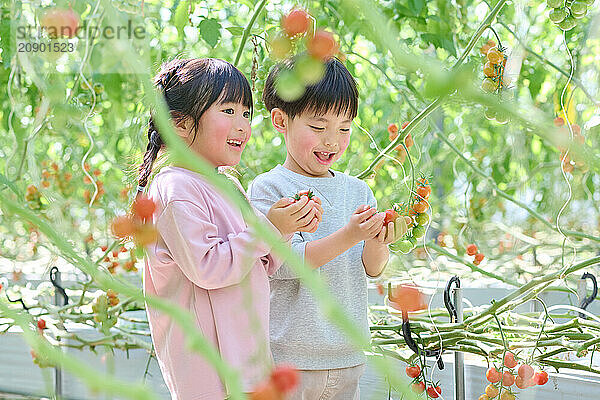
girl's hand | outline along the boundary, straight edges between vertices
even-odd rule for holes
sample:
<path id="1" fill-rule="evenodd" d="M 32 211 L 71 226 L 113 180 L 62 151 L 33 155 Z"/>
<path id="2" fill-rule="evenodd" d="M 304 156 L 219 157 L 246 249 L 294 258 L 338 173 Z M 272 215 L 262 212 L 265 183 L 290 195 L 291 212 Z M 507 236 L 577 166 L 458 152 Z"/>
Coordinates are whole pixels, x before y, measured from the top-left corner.
<path id="1" fill-rule="evenodd" d="M 354 242 L 359 242 L 363 240 L 369 240 L 375 238 L 382 228 L 385 216 L 385 213 L 377 213 L 377 210 L 366 205 L 364 205 L 359 207 L 351 217 L 350 220 L 343 229 L 345 230 L 350 239 Z"/>
<path id="2" fill-rule="evenodd" d="M 410 217 L 404 216 L 405 217 L 399 216 L 394 222 L 390 222 L 387 226 L 383 226 L 381 230 L 375 238 L 379 243 L 384 244 L 388 244 L 393 243 L 400 239 L 408 230 L 408 226 L 412 221 Z"/>
<path id="3" fill-rule="evenodd" d="M 323 211 L 318 198 L 314 198 L 310 201 L 307 196 L 302 196 L 298 201 L 288 198 L 282 198 L 272 205 L 267 214 L 267 218 L 275 225 L 282 235 L 287 235 L 299 231 L 312 232 L 316 231 L 318 225 L 322 218 Z"/>

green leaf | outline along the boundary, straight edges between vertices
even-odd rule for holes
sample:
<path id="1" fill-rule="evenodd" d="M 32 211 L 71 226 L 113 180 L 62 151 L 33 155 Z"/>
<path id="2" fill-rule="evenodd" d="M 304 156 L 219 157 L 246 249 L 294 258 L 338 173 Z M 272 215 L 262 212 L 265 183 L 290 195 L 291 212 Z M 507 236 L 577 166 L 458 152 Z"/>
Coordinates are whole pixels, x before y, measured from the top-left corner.
<path id="1" fill-rule="evenodd" d="M 181 36 L 183 34 L 183 30 L 186 25 L 189 21 L 189 2 L 185 1 L 179 3 L 173 16 L 173 23 Z"/>
<path id="2" fill-rule="evenodd" d="M 221 26 L 218 21 L 219 20 L 213 19 L 208 19 L 208 18 L 201 21 L 199 25 L 199 30 L 202 37 L 211 47 L 215 47 L 221 36 L 220 30 Z"/>
<path id="3" fill-rule="evenodd" d="M 0 184 L 6 185 L 8 187 L 17 195 L 21 195 L 20 194 L 17 188 L 14 184 L 14 183 L 8 180 L 4 175 L 0 173 Z"/>
<path id="4" fill-rule="evenodd" d="M 425 5 L 425 1 L 423 0 L 408 0 L 408 5 L 411 10 L 414 14 L 415 16 L 420 14 L 423 9 Z"/>
<path id="5" fill-rule="evenodd" d="M 240 36 L 243 34 L 244 28 L 242 27 L 236 26 L 232 26 L 234 27 L 230 27 L 224 28 L 227 30 L 234 36 Z"/>

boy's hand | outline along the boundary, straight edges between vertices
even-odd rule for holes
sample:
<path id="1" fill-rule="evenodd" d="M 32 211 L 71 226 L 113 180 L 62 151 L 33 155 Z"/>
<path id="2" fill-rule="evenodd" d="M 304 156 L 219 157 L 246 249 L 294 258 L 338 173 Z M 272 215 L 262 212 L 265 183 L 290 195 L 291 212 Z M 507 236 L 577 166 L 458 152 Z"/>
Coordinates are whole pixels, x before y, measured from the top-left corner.
<path id="1" fill-rule="evenodd" d="M 343 229 L 345 229 L 347 233 L 353 242 L 359 242 L 363 240 L 369 240 L 375 238 L 377 234 L 382 230 L 385 214 L 386 213 L 377 213 L 377 210 L 368 206 L 365 205 L 358 207 L 354 214 L 350 218 L 350 220 Z"/>
<path id="2" fill-rule="evenodd" d="M 389 222 L 387 226 L 384 225 L 380 231 L 375 238 L 379 243 L 387 245 L 388 244 L 393 243 L 400 239 L 408 230 L 408 226 L 412 221 L 410 217 L 404 216 L 399 216 L 395 221 Z"/>
<path id="3" fill-rule="evenodd" d="M 289 198 L 282 198 L 272 205 L 266 216 L 276 228 L 280 231 L 282 235 L 287 235 L 298 231 L 313 232 L 317 229 L 318 225 L 322 218 L 323 211 L 319 200 L 316 202 L 314 197 L 311 201 L 305 195 L 297 201 Z"/>

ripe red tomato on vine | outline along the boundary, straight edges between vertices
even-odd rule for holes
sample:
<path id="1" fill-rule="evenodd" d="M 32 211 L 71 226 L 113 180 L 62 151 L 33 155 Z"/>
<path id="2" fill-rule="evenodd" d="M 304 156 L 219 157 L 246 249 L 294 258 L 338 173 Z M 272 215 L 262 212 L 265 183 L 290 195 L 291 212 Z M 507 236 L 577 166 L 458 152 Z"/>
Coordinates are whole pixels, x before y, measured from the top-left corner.
<path id="1" fill-rule="evenodd" d="M 307 197 L 309 200 L 313 198 L 314 197 L 314 193 L 310 189 L 308 190 L 304 190 L 300 191 L 293 196 L 294 201 L 298 201 L 301 200 L 302 197 Z"/>
<path id="2" fill-rule="evenodd" d="M 437 398 L 441 395 L 442 391 L 440 386 L 431 386 L 427 388 L 427 395 L 432 398 Z"/>
<path id="3" fill-rule="evenodd" d="M 416 382 L 418 383 L 414 383 L 411 385 L 411 389 L 416 393 L 419 394 L 424 392 L 426 388 L 426 386 L 424 382 Z"/>
<path id="4" fill-rule="evenodd" d="M 406 367 L 406 374 L 411 378 L 416 378 L 420 375 L 421 371 L 421 369 L 419 365 L 410 365 Z"/>
<path id="5" fill-rule="evenodd" d="M 385 212 L 384 222 L 384 226 L 386 226 L 391 222 L 393 222 L 398 218 L 398 214 L 395 210 L 391 209 L 387 209 Z"/>
<path id="6" fill-rule="evenodd" d="M 338 51 L 338 45 L 332 33 L 321 29 L 320 29 L 315 32 L 313 37 L 308 41 L 307 46 L 307 50 L 310 55 L 317 59 L 324 61 L 334 56 Z"/>
<path id="7" fill-rule="evenodd" d="M 297 35 L 306 33 L 310 25 L 310 17 L 308 13 L 304 10 L 300 9 L 294 9 L 282 18 L 281 25 L 286 34 L 290 37 L 293 37 Z"/>
<path id="8" fill-rule="evenodd" d="M 507 367 L 512 369 L 512 368 L 516 367 L 518 363 L 517 362 L 515 359 L 514 354 L 511 352 L 506 352 L 505 356 L 504 357 L 504 365 Z"/>

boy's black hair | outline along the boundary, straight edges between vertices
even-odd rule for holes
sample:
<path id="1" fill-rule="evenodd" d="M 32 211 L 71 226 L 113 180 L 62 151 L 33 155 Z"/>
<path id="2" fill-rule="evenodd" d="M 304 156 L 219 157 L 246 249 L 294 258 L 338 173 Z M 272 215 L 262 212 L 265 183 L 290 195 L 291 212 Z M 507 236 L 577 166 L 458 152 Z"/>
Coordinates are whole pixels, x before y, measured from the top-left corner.
<path id="1" fill-rule="evenodd" d="M 356 83 L 353 77 L 340 60 L 334 57 L 325 62 L 325 73 L 322 79 L 314 85 L 308 86 L 300 98 L 292 102 L 287 102 L 281 99 L 277 94 L 275 82 L 280 73 L 285 70 L 292 70 L 296 59 L 307 55 L 302 55 L 282 61 L 272 68 L 266 80 L 262 98 L 265 106 L 269 112 L 274 108 L 278 108 L 285 112 L 292 119 L 306 111 L 313 112 L 319 116 L 331 111 L 339 115 L 347 115 L 352 119 L 356 118 L 358 105 L 358 92 Z"/>
<path id="2" fill-rule="evenodd" d="M 195 140 L 200 119 L 207 109 L 218 100 L 222 103 L 228 102 L 241 103 L 252 111 L 253 105 L 252 93 L 248 82 L 244 75 L 232 64 L 224 60 L 212 58 L 202 58 L 198 59 L 175 59 L 162 65 L 160 72 L 154 77 L 154 84 L 163 95 L 174 122 L 180 121 L 188 117 L 192 119 L 194 132 L 192 142 Z M 149 122 L 148 133 L 148 144 L 139 170 L 138 191 L 146 186 L 159 150 L 165 145 L 151 115 Z"/>

